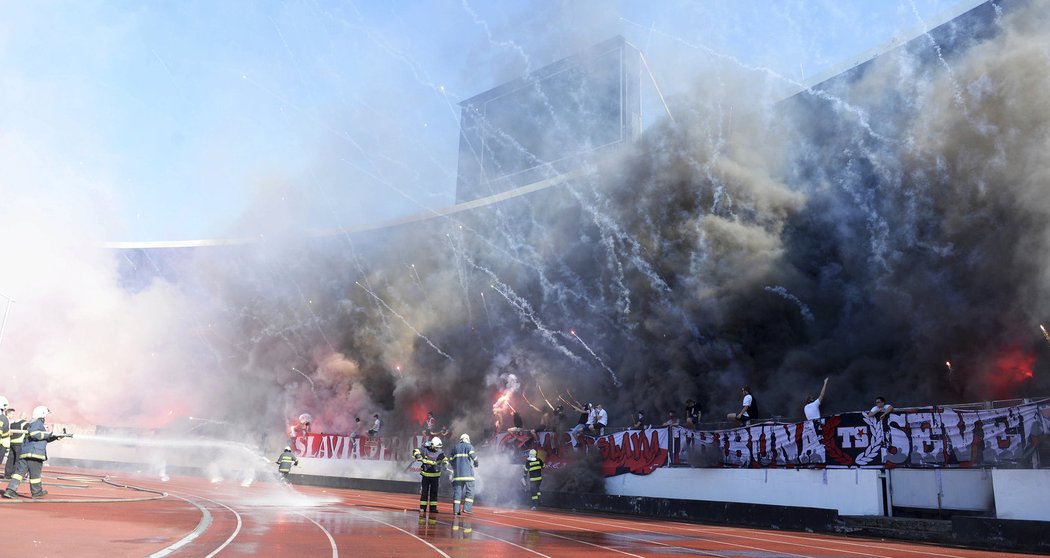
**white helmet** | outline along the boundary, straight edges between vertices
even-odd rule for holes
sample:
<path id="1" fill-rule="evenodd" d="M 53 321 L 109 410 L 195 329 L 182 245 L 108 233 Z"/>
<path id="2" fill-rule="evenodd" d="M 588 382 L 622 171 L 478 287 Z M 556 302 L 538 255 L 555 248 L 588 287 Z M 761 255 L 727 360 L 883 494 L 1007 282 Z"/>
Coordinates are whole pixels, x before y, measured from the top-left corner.
<path id="1" fill-rule="evenodd" d="M 45 418 L 51 412 L 48 407 L 44 406 L 38 406 L 33 409 L 32 416 L 33 420 Z"/>
<path id="2" fill-rule="evenodd" d="M 468 434 L 465 433 L 460 436 L 460 441 L 464 443 L 470 443 L 470 438 Z"/>
<path id="3" fill-rule="evenodd" d="M 5 409 L 8 407 L 9 403 L 7 399 L 4 396 L 0 396 L 0 409 Z"/>
<path id="4" fill-rule="evenodd" d="M 442 448 L 442 443 L 441 439 L 437 437 L 433 437 L 430 442 L 431 447 L 437 449 Z"/>
<path id="5" fill-rule="evenodd" d="M 286 446 L 284 449 L 284 451 L 291 451 L 291 447 L 290 446 Z"/>
<path id="6" fill-rule="evenodd" d="M 531 460 L 536 460 L 537 458 L 537 451 L 534 449 L 530 449 L 528 455 L 528 459 Z"/>

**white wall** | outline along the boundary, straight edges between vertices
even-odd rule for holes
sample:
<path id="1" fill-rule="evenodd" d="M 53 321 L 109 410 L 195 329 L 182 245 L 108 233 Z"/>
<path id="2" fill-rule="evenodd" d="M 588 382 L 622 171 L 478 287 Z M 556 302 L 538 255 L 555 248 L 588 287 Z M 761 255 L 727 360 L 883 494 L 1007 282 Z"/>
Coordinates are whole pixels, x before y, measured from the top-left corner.
<path id="1" fill-rule="evenodd" d="M 297 474 L 337 477 L 419 481 L 418 467 L 410 471 L 403 462 L 357 459 L 335 459 L 299 458 L 299 466 L 293 468 L 292 473 Z"/>
<path id="2" fill-rule="evenodd" d="M 877 470 L 856 469 L 807 470 L 757 469 L 718 469 L 662 468 L 644 476 L 627 474 L 606 479 L 606 489 L 609 494 L 618 495 L 764 504 L 836 509 L 841 515 L 882 515 L 882 484 Z"/>
<path id="3" fill-rule="evenodd" d="M 992 476 L 991 471 L 984 469 L 944 469 L 940 470 L 922 469 L 893 469 L 888 472 L 892 488 L 892 505 L 912 508 L 979 511 L 991 511 L 995 509 L 995 497 L 993 493 Z M 942 495 L 938 504 L 938 491 Z"/>
<path id="4" fill-rule="evenodd" d="M 992 469 L 992 477 L 995 499 L 996 517 L 1002 519 L 1050 521 L 1050 469 Z"/>

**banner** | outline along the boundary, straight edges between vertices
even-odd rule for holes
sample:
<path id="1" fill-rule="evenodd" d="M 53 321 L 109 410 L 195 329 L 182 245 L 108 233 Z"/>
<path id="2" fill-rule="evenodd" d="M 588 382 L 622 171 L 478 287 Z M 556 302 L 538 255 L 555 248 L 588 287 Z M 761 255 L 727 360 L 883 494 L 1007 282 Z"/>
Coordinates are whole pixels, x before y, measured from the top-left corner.
<path id="1" fill-rule="evenodd" d="M 646 475 L 665 466 L 772 468 L 899 468 L 957 468 L 1003 466 L 1029 466 L 1039 443 L 1050 443 L 1050 401 L 1035 403 L 998 409 L 962 410 L 938 407 L 895 411 L 881 421 L 859 411 L 793 423 L 766 422 L 743 428 L 714 431 L 695 431 L 679 426 L 624 431 L 600 437 L 581 436 L 577 444 L 567 433 L 519 431 L 499 433 L 491 442 L 495 447 L 524 454 L 535 448 L 549 468 L 559 469 L 575 456 L 596 450 L 601 456 L 601 474 L 607 477 L 625 474 Z M 410 460 L 411 449 L 426 440 L 422 436 L 401 440 L 312 433 L 295 438 L 293 449 L 298 456 L 327 459 Z"/>
<path id="2" fill-rule="evenodd" d="M 1050 401 L 998 409 L 960 410 L 939 407 L 896 411 L 881 421 L 862 412 L 845 413 L 816 420 L 793 423 L 763 423 L 748 427 L 719 431 L 691 431 L 677 426 L 672 434 L 686 440 L 684 447 L 688 455 L 717 459 L 722 467 L 782 467 L 953 468 L 1028 465 L 1041 439 L 1050 433 Z"/>
<path id="3" fill-rule="evenodd" d="M 560 468 L 574 456 L 582 452 L 599 451 L 601 456 L 601 472 L 605 477 L 628 473 L 644 475 L 668 464 L 670 435 L 668 427 L 653 429 L 624 431 L 600 437 L 581 436 L 579 444 L 575 447 L 568 433 L 539 432 L 534 435 L 529 432 L 501 433 L 496 436 L 496 446 L 523 453 L 535 448 L 547 468 Z"/>
<path id="4" fill-rule="evenodd" d="M 401 444 L 397 438 L 388 440 L 374 437 L 357 437 L 348 435 L 320 433 L 311 433 L 294 438 L 292 448 L 294 453 L 300 457 L 327 459 L 356 459 L 397 461 L 400 457 L 400 452 L 394 450 Z"/>

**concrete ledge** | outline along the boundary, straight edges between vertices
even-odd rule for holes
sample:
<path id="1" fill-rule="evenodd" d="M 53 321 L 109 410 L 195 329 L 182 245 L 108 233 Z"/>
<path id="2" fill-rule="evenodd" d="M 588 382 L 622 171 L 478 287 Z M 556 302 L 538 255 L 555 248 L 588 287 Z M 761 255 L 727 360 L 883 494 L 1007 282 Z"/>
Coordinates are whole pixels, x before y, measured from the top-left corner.
<path id="1" fill-rule="evenodd" d="M 1012 520 L 982 517 L 953 517 L 951 521 L 956 544 L 1001 550 L 1019 550 L 1030 552 L 1050 553 L 1050 539 L 1047 535 L 1050 530 L 1050 522 L 1029 520 Z"/>
<path id="2" fill-rule="evenodd" d="M 828 509 L 741 503 L 590 494 L 570 493 L 544 493 L 541 503 L 546 506 L 577 511 L 589 511 L 718 524 L 750 526 L 803 531 L 831 531 L 838 518 L 838 512 Z"/>
<path id="3" fill-rule="evenodd" d="M 339 477 L 308 475 L 291 473 L 287 478 L 294 484 L 331 488 L 364 490 L 382 492 L 410 494 L 418 494 L 420 489 L 420 482 L 401 481 L 395 480 Z M 440 487 L 439 493 L 447 489 L 446 485 Z"/>

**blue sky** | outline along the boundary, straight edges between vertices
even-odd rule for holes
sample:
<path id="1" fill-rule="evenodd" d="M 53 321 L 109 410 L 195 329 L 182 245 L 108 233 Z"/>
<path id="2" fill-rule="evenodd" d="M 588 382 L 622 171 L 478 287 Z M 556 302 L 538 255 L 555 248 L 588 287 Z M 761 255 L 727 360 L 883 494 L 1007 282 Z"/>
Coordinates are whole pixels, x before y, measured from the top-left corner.
<path id="1" fill-rule="evenodd" d="M 662 90 L 669 95 L 685 93 L 711 57 L 727 57 L 799 81 L 856 59 L 863 52 L 973 0 L 791 1 L 586 1 L 264 2 L 246 1 L 68 2 L 0 0 L 0 141 L 1 193 L 7 200 L 33 197 L 31 204 L 68 203 L 100 240 L 178 240 L 246 235 L 277 225 L 311 228 L 350 226 L 454 203 L 460 101 L 610 37 L 621 34 L 643 51 Z"/>

